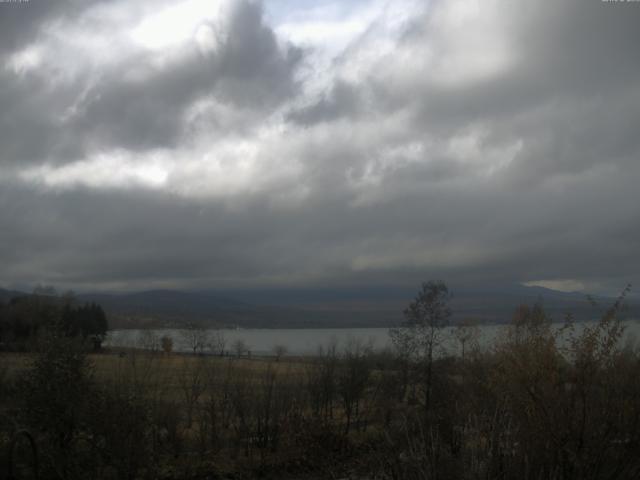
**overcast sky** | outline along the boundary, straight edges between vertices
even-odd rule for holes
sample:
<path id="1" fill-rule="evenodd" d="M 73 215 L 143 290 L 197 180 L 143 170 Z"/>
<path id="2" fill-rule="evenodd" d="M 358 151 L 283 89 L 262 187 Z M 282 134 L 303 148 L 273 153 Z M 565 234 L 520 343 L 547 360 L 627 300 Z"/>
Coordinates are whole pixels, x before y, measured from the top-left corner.
<path id="1" fill-rule="evenodd" d="M 211 288 L 298 286 L 414 285 L 435 277 L 456 285 L 537 284 L 565 290 L 618 291 L 628 282 L 640 283 L 640 2 L 471 0 L 427 1 L 401 0 L 246 0 L 32 0 L 22 3 L 0 3 L 0 287 L 42 284 L 74 289 Z"/>

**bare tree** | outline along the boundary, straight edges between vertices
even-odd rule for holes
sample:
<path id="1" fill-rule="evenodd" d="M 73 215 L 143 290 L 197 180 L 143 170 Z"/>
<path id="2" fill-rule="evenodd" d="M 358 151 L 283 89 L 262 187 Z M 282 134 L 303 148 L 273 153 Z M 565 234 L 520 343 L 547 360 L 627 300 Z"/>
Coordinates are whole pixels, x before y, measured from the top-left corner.
<path id="1" fill-rule="evenodd" d="M 233 346 L 233 350 L 236 354 L 239 359 L 245 352 L 246 352 L 248 348 L 244 340 L 242 339 L 238 339 L 234 341 Z"/>
<path id="2" fill-rule="evenodd" d="M 404 400 L 409 386 L 411 363 L 416 355 L 416 343 L 411 335 L 409 335 L 403 330 L 399 328 L 392 328 L 389 332 L 394 348 L 400 371 L 400 382 L 398 392 L 398 400 Z"/>
<path id="3" fill-rule="evenodd" d="M 361 413 L 361 402 L 364 398 L 371 374 L 370 356 L 372 352 L 372 344 L 366 345 L 355 339 L 350 339 L 345 347 L 343 364 L 338 373 L 337 386 L 339 394 L 342 400 L 346 421 L 344 435 L 348 435 L 353 422 L 358 421 Z"/>
<path id="4" fill-rule="evenodd" d="M 138 347 L 151 352 L 155 352 L 159 349 L 160 345 L 160 340 L 154 332 L 150 330 L 144 330 L 141 334 L 137 341 L 137 345 Z"/>
<path id="5" fill-rule="evenodd" d="M 329 420 L 333 418 L 334 400 L 336 396 L 337 386 L 336 374 L 338 367 L 337 341 L 334 337 L 326 348 L 318 347 L 318 352 L 314 362 L 310 363 L 307 369 L 307 389 L 311 403 L 312 410 L 317 420 L 326 425 Z"/>
<path id="6" fill-rule="evenodd" d="M 268 448 L 274 453 L 277 449 L 282 431 L 286 424 L 284 420 L 291 406 L 291 394 L 284 386 L 282 380 L 278 375 L 277 370 L 270 365 L 263 372 L 259 381 L 255 383 L 253 400 L 254 433 L 263 461 Z"/>
<path id="7" fill-rule="evenodd" d="M 207 385 L 206 365 L 205 362 L 206 358 L 202 357 L 197 358 L 183 357 L 180 371 L 178 377 L 178 382 L 183 395 L 186 413 L 186 421 L 187 427 L 191 427 L 194 412 L 201 396 L 205 392 Z"/>
<path id="8" fill-rule="evenodd" d="M 210 336 L 210 340 L 209 347 L 213 353 L 222 356 L 224 355 L 226 344 L 226 339 L 222 330 L 219 329 L 212 332 Z"/>
<path id="9" fill-rule="evenodd" d="M 477 341 L 480 335 L 480 331 L 477 325 L 473 320 L 467 319 L 458 324 L 454 329 L 453 334 L 456 340 L 460 343 L 462 360 L 464 361 L 465 357 L 465 347 L 470 344 L 472 344 Z"/>
<path id="10" fill-rule="evenodd" d="M 181 335 L 184 341 L 193 353 L 193 354 L 202 353 L 208 343 L 209 333 L 204 327 L 196 323 L 191 322 L 187 322 L 181 331 Z"/>
<path id="11" fill-rule="evenodd" d="M 404 312 L 405 322 L 398 328 L 391 329 L 390 334 L 392 341 L 397 349 L 406 349 L 409 355 L 414 355 L 421 365 L 424 378 L 425 411 L 429 413 L 433 380 L 433 360 L 435 350 L 442 345 L 443 338 L 442 329 L 447 326 L 451 311 L 448 305 L 450 298 L 448 287 L 442 282 L 436 281 L 423 282 L 417 295 Z"/>
<path id="12" fill-rule="evenodd" d="M 286 346 L 281 344 L 279 344 L 274 346 L 272 351 L 276 358 L 276 361 L 280 361 L 280 359 L 288 353 L 288 350 Z"/>

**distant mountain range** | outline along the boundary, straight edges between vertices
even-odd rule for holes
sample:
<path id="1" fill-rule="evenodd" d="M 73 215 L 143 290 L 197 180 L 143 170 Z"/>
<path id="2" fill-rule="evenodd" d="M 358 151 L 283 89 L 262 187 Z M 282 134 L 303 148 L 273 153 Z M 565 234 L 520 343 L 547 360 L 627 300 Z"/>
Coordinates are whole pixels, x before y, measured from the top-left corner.
<path id="1" fill-rule="evenodd" d="M 387 327 L 400 323 L 403 318 L 402 312 L 415 296 L 415 290 L 395 288 L 314 289 L 283 289 L 203 291 L 154 290 L 128 293 L 85 293 L 77 295 L 79 302 L 97 302 L 107 311 L 111 328 L 171 327 L 189 322 L 207 325 L 273 328 L 352 327 Z M 596 298 L 599 308 L 594 308 L 583 293 L 566 293 L 538 287 L 527 287 L 518 285 L 492 289 L 454 289 L 451 304 L 454 322 L 470 317 L 481 323 L 507 323 L 517 305 L 541 302 L 545 309 L 554 319 L 561 320 L 569 312 L 578 320 L 597 318 L 615 299 L 604 297 Z M 640 318 L 640 306 L 635 298 L 630 300 L 624 314 L 631 318 Z M 6 302 L 12 297 L 26 294 L 22 292 L 0 289 L 0 301 Z"/>

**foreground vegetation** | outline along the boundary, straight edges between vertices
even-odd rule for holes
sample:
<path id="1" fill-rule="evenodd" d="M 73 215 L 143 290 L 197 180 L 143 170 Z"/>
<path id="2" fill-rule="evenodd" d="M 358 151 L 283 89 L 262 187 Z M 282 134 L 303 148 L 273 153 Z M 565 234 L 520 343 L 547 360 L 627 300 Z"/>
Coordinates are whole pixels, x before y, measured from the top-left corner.
<path id="1" fill-rule="evenodd" d="M 541 306 L 520 307 L 496 344 L 482 351 L 473 347 L 473 335 L 459 334 L 467 344 L 465 357 L 448 357 L 439 351 L 441 328 L 449 321 L 448 292 L 442 284 L 428 283 L 406 311 L 406 324 L 391 332 L 396 351 L 381 354 L 354 340 L 340 349 L 331 345 L 321 349 L 316 357 L 303 360 L 286 358 L 252 359 L 130 351 L 125 354 L 89 354 L 81 336 L 70 336 L 58 329 L 41 330 L 33 354 L 4 353 L 0 358 L 0 444 L 3 468 L 28 478 L 36 467 L 41 477 L 70 479 L 203 478 L 522 479 L 636 479 L 640 473 L 640 352 L 621 346 L 622 328 L 617 317 L 626 291 L 595 325 L 577 331 L 569 320 L 562 331 L 555 330 Z M 37 467 L 30 439 L 37 449 Z"/>

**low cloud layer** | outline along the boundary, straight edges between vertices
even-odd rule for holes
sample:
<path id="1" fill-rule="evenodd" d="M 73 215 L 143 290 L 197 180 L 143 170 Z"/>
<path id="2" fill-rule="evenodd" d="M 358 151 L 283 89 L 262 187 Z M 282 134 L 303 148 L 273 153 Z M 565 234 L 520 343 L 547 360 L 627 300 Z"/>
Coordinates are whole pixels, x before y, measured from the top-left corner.
<path id="1" fill-rule="evenodd" d="M 635 255 L 640 249 L 640 210 L 635 200 L 640 174 L 640 62 L 636 51 L 640 41 L 640 3 L 567 0 L 559 3 L 455 0 L 338 2 L 161 0 L 129 1 L 35 1 L 0 5 L 0 286 L 42 283 L 81 289 L 295 286 L 412 285 L 427 278 L 442 278 L 456 285 L 523 283 L 610 293 L 640 279 Z"/>

